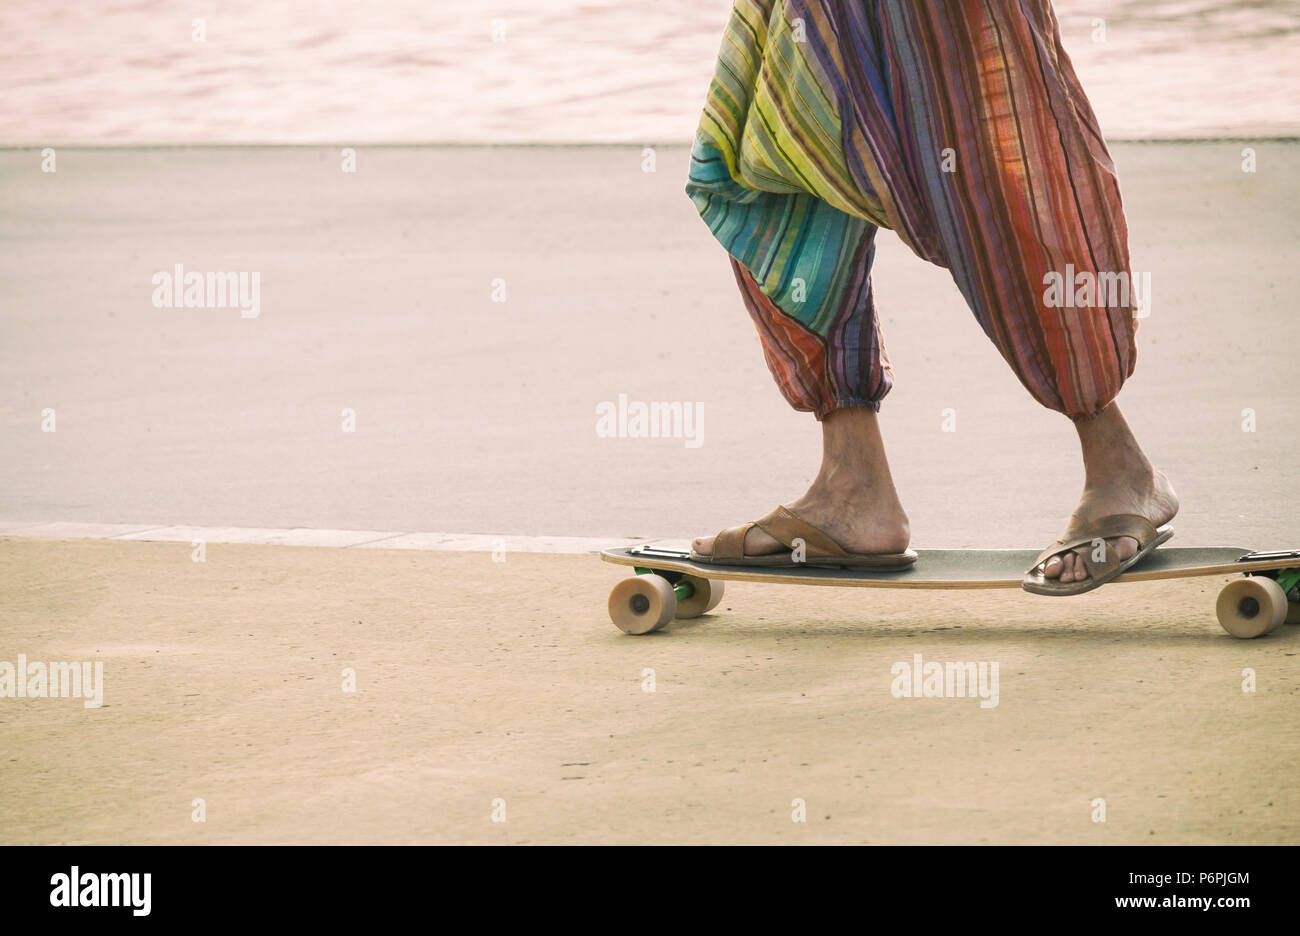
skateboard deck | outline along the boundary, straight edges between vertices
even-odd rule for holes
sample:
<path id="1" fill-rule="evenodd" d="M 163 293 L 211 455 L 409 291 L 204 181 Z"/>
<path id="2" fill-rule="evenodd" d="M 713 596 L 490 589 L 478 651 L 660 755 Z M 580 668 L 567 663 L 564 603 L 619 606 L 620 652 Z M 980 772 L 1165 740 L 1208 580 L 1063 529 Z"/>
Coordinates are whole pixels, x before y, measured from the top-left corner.
<path id="1" fill-rule="evenodd" d="M 692 561 L 687 551 L 643 545 L 602 550 L 602 561 L 636 568 L 637 576 L 620 583 L 610 595 L 610 615 L 615 624 L 628 633 L 646 633 L 664 626 L 671 619 L 697 616 L 715 607 L 727 581 L 796 585 L 946 589 L 1019 588 L 1023 574 L 1039 555 L 1036 549 L 917 550 L 916 564 L 899 572 L 807 566 L 785 569 L 717 565 Z M 1247 574 L 1226 587 L 1216 609 L 1222 626 L 1235 636 L 1250 637 L 1273 631 L 1283 618 L 1300 619 L 1300 607 L 1287 599 L 1300 597 L 1295 590 L 1300 580 L 1300 550 L 1254 552 L 1242 547 L 1169 547 L 1165 545 L 1109 584 L 1199 576 Z"/>

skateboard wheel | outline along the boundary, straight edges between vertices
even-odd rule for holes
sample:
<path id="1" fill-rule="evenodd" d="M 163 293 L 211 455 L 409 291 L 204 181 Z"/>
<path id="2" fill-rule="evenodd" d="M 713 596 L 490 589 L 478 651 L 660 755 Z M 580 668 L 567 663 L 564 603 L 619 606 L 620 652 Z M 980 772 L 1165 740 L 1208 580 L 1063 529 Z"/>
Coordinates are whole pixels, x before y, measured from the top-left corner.
<path id="1" fill-rule="evenodd" d="M 717 606 L 723 597 L 725 584 L 722 580 L 710 579 L 689 575 L 683 575 L 680 581 L 689 583 L 693 589 L 691 597 L 677 600 L 676 619 L 693 618 L 707 613 Z"/>
<path id="2" fill-rule="evenodd" d="M 1232 636 L 1240 638 L 1253 638 L 1271 632 L 1287 617 L 1288 607 L 1286 596 L 1275 580 L 1264 576 L 1249 576 L 1230 583 L 1221 591 L 1216 604 L 1216 613 L 1221 626 Z"/>
<path id="3" fill-rule="evenodd" d="M 619 582 L 610 592 L 608 607 L 611 620 L 618 628 L 628 634 L 641 635 L 661 628 L 673 618 L 677 609 L 677 600 L 672 584 L 664 577 L 654 574 L 642 574 Z"/>

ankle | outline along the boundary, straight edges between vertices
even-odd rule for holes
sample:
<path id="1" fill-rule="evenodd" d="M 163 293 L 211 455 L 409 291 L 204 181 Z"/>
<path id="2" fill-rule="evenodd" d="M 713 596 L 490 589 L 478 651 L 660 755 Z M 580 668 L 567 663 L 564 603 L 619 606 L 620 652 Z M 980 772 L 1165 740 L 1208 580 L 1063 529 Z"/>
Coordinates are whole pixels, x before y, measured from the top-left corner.
<path id="1" fill-rule="evenodd" d="M 1079 438 L 1086 476 L 1089 484 L 1094 480 L 1103 483 L 1112 478 L 1127 479 L 1139 479 L 1153 474 L 1153 468 L 1116 403 L 1112 404 L 1093 418 L 1076 422 L 1075 427 Z"/>
<path id="2" fill-rule="evenodd" d="M 1085 463 L 1085 491 L 1150 490 L 1156 487 L 1157 471 L 1142 452 L 1112 453 L 1102 462 L 1090 461 Z"/>
<path id="3" fill-rule="evenodd" d="M 855 501 L 874 495 L 883 487 L 892 488 L 892 482 L 886 482 L 883 486 L 876 476 L 857 467 L 841 466 L 828 466 L 824 464 L 809 489 L 809 493 L 845 501 Z"/>

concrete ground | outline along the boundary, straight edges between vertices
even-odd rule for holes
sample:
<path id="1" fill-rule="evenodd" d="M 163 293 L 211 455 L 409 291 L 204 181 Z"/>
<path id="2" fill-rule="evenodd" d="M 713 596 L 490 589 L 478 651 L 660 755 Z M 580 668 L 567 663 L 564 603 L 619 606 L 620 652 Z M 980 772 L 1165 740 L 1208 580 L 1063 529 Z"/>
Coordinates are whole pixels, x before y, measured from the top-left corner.
<path id="1" fill-rule="evenodd" d="M 717 614 L 640 639 L 611 628 L 603 602 L 622 572 L 583 555 L 368 549 L 209 544 L 197 563 L 190 543 L 0 537 L 0 660 L 103 661 L 105 704 L 0 697 L 0 840 L 7 842 L 1298 842 L 1297 627 L 1252 642 L 1229 639 L 1212 620 L 1218 578 L 1120 586 L 1055 602 L 1013 592 L 923 592 L 734 586 Z M 767 375 L 723 257 L 681 193 L 686 150 L 662 147 L 649 174 L 640 148 L 364 148 L 351 175 L 329 149 L 59 150 L 57 173 L 41 174 L 38 150 L 0 150 L 0 529 L 48 522 L 431 532 L 509 537 L 685 537 L 749 519 L 798 494 L 814 472 L 820 443 L 811 418 L 789 412 Z M 1116 145 L 1138 269 L 1152 271 L 1154 312 L 1141 324 L 1139 370 L 1120 398 L 1140 437 L 1183 497 L 1178 545 L 1300 546 L 1289 487 L 1300 444 L 1296 383 L 1300 146 L 1256 143 L 1257 173 L 1241 173 L 1241 144 Z M 1082 479 L 1070 425 L 1032 403 L 980 333 L 945 274 L 882 236 L 875 278 L 897 384 L 882 413 L 917 547 L 1036 546 L 1057 537 Z M 153 308 L 151 276 L 180 262 L 188 269 L 261 271 L 262 311 Z M 619 398 L 704 404 L 704 444 L 598 436 L 596 407 Z M 891 668 L 921 653 L 925 661 L 999 663 L 998 705 L 967 698 L 895 698 Z"/>
<path id="2" fill-rule="evenodd" d="M 1078 599 L 1046 600 L 1015 592 L 946 592 L 735 586 L 716 613 L 637 639 L 610 627 L 602 602 L 622 571 L 586 556 L 400 551 L 234 545 L 208 547 L 205 563 L 193 563 L 189 544 L 0 540 L 5 645 L 36 659 L 103 661 L 103 706 L 94 710 L 73 699 L 1 699 L 0 826 L 8 843 L 425 842 L 1294 843 L 1300 840 L 1300 796 L 1296 790 L 1299 627 L 1254 641 L 1234 641 L 1212 622 L 1218 578 L 1120 585 Z M 895 698 L 890 667 L 920 653 L 925 661 L 998 662 L 997 705 L 982 707 L 978 698 Z M 344 668 L 355 671 L 356 692 L 343 692 Z M 1242 691 L 1245 669 L 1255 671 L 1255 692 Z M 195 799 L 203 799 L 206 822 L 194 823 Z M 791 821 L 802 799 L 807 821 Z"/>

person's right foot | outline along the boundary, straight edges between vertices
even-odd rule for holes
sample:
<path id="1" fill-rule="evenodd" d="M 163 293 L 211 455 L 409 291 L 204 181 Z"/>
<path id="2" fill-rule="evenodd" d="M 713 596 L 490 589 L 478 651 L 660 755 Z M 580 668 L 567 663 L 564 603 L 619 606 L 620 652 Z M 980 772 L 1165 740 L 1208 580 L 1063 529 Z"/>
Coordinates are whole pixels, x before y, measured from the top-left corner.
<path id="1" fill-rule="evenodd" d="M 1126 514 L 1142 517 L 1157 529 L 1171 521 L 1179 509 L 1178 499 L 1167 477 L 1153 467 L 1134 436 L 1117 403 L 1113 402 L 1095 416 L 1074 421 L 1081 445 L 1085 471 L 1084 491 L 1063 540 L 1072 541 L 1089 534 L 1103 517 Z M 1081 555 L 1088 546 L 1080 546 L 1051 556 L 1041 564 L 1042 578 L 1055 580 L 1064 585 L 1085 581 L 1090 575 Z M 1130 536 L 1113 536 L 1106 539 L 1107 556 L 1123 562 L 1133 557 L 1139 549 L 1137 541 Z"/>
<path id="2" fill-rule="evenodd" d="M 1179 503 L 1173 487 L 1164 473 L 1153 468 L 1147 463 L 1145 467 L 1123 477 L 1111 477 L 1106 483 L 1087 486 L 1063 539 L 1069 540 L 1082 535 L 1101 518 L 1115 514 L 1132 514 L 1146 518 L 1156 529 L 1171 521 L 1178 511 Z M 1066 583 L 1082 581 L 1090 576 L 1082 559 L 1072 549 L 1050 558 L 1043 565 L 1043 577 Z M 1107 548 L 1122 562 L 1134 556 L 1140 547 L 1132 537 L 1123 536 L 1106 539 Z"/>

